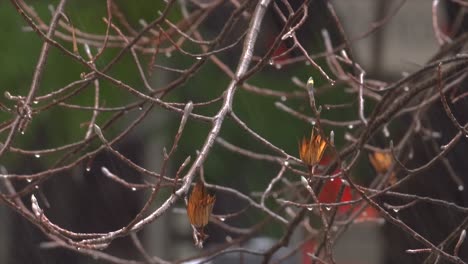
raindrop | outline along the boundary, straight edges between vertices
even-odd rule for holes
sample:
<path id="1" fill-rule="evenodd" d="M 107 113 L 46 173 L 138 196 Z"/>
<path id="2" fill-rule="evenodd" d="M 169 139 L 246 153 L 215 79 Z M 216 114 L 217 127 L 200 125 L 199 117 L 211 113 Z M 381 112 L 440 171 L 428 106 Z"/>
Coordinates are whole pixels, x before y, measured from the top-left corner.
<path id="1" fill-rule="evenodd" d="M 165 54 L 166 57 L 169 58 L 173 55 L 172 54 L 170 51 L 166 51 Z"/>
<path id="2" fill-rule="evenodd" d="M 79 247 L 75 248 L 79 251 L 82 249 Z"/>
<path id="3" fill-rule="evenodd" d="M 138 106 L 138 110 L 141 110 L 139 111 L 143 110 L 143 108 L 141 105 L 139 108 Z"/>
<path id="4" fill-rule="evenodd" d="M 288 166 L 289 164 L 289 162 L 288 161 L 284 161 L 284 166 Z"/>
<path id="5" fill-rule="evenodd" d="M 32 102 L 34 103 L 32 104 L 36 104 L 40 103 L 36 100 Z"/>
<path id="6" fill-rule="evenodd" d="M 311 123 L 313 126 L 317 123 L 315 121 L 311 121 Z"/>
<path id="7" fill-rule="evenodd" d="M 220 217 L 219 220 L 223 222 L 227 219 L 224 217 Z"/>
<path id="8" fill-rule="evenodd" d="M 445 150 L 447 147 L 447 145 L 442 145 L 440 148 L 443 150 Z"/>
<path id="9" fill-rule="evenodd" d="M 351 124 L 349 125 L 348 126 L 349 129 L 353 129 L 355 127 Z"/>
<path id="10" fill-rule="evenodd" d="M 409 87 L 407 86 L 406 86 L 403 88 L 405 92 L 408 92 L 409 91 Z"/>
<path id="11" fill-rule="evenodd" d="M 88 172 L 92 169 L 89 167 L 87 167 L 86 170 Z"/>
<path id="12" fill-rule="evenodd" d="M 308 212 L 309 211 L 312 211 L 313 209 L 313 207 L 311 206 L 309 207 L 307 207 Z"/>
<path id="13" fill-rule="evenodd" d="M 39 189 L 39 186 L 37 185 L 34 186 L 35 189 Z"/>
<path id="14" fill-rule="evenodd" d="M 281 98 L 281 102 L 282 100 L 283 102 L 287 100 L 286 96 L 281 96 L 280 100 Z"/>
<path id="15" fill-rule="evenodd" d="M 274 63 L 275 62 L 271 59 L 268 61 L 269 65 L 273 65 Z"/>
<path id="16" fill-rule="evenodd" d="M 330 181 L 332 182 L 336 179 L 333 178 L 331 178 Z"/>
<path id="17" fill-rule="evenodd" d="M 465 137 L 468 138 L 468 134 L 466 134 Z"/>
<path id="18" fill-rule="evenodd" d="M 329 211 L 331 210 L 331 207 L 325 207 L 326 210 Z"/>
<path id="19" fill-rule="evenodd" d="M 305 61 L 305 65 L 308 66 L 310 65 L 310 62 L 309 61 Z"/>
<path id="20" fill-rule="evenodd" d="M 24 135 L 26 133 L 23 131 L 21 131 L 21 135 Z"/>
<path id="21" fill-rule="evenodd" d="M 28 183 L 32 182 L 32 179 L 31 178 L 27 178 L 26 180 Z"/>
<path id="22" fill-rule="evenodd" d="M 280 64 L 275 64 L 275 68 L 279 70 L 280 69 L 282 68 L 282 65 Z"/>
<path id="23" fill-rule="evenodd" d="M 201 60 L 203 58 L 199 56 L 196 57 L 197 60 Z"/>
<path id="24" fill-rule="evenodd" d="M 136 187 L 132 187 L 131 189 L 132 191 L 136 191 L 138 189 Z"/>
<path id="25" fill-rule="evenodd" d="M 36 154 L 34 155 L 36 158 L 40 158 L 42 156 L 40 154 Z"/>
<path id="26" fill-rule="evenodd" d="M 458 188 L 459 191 L 463 191 L 464 190 L 464 186 L 463 185 L 459 185 Z"/>
<path id="27" fill-rule="evenodd" d="M 398 213 L 400 209 L 396 208 L 395 208 L 392 210 L 396 213 Z"/>

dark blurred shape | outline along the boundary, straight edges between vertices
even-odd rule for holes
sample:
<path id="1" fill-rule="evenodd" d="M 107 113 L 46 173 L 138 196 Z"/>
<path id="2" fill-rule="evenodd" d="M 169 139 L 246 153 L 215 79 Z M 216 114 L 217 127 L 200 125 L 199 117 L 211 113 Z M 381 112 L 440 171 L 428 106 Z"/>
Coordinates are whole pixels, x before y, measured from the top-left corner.
<path id="1" fill-rule="evenodd" d="M 405 185 L 397 191 L 443 200 L 464 207 L 468 206 L 468 173 L 468 162 L 466 161 L 468 146 L 467 140 L 463 139 L 447 154 L 445 161 L 441 160 L 428 170 L 414 177 Z M 409 208 L 395 213 L 399 218 L 421 235 L 437 246 L 443 241 L 460 225 L 464 222 L 463 229 L 468 227 L 466 215 L 443 206 L 421 202 Z M 422 125 L 428 129 L 437 132 L 440 136 L 439 138 L 429 137 L 417 137 L 413 145 L 415 157 L 407 162 L 408 168 L 416 168 L 428 162 L 441 152 L 441 146 L 448 143 L 458 131 L 447 115 L 439 98 L 425 113 L 422 118 Z M 436 257 L 427 253 L 417 254 L 408 254 L 404 250 L 421 248 L 421 244 L 407 234 L 389 224 L 385 228 L 386 244 L 386 263 L 434 263 Z M 445 4 L 450 38 L 457 42 L 457 38 L 467 38 L 462 35 L 468 31 L 468 16 L 465 12 L 466 8 L 449 0 Z M 450 100 L 467 92 L 468 79 L 464 79 L 458 87 L 445 94 L 449 105 L 461 125 L 468 123 L 468 98 L 462 98 L 454 103 Z M 460 234 L 458 231 L 450 241 L 445 244 L 443 250 L 452 254 Z M 465 240 L 459 251 L 459 257 L 464 261 L 468 261 L 468 244 Z M 447 56 L 454 56 L 458 53 L 465 51 L 465 39 L 460 46 L 452 50 Z M 405 204 L 409 200 L 387 199 L 393 204 Z M 457 182 L 451 174 L 455 174 L 463 182 Z M 447 263 L 440 259 L 438 263 Z M 435 89 L 432 93 L 438 93 Z"/>

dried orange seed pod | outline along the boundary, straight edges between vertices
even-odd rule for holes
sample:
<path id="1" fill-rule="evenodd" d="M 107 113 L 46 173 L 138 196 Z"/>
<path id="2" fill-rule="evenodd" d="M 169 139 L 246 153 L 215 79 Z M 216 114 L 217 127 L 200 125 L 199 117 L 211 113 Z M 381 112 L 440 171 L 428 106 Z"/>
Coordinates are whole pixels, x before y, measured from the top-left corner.
<path id="1" fill-rule="evenodd" d="M 214 204 L 215 200 L 215 196 L 208 193 L 202 181 L 198 181 L 192 191 L 188 201 L 187 212 L 190 223 L 196 228 L 198 229 L 202 228 L 208 224 L 209 220 Z"/>
<path id="2" fill-rule="evenodd" d="M 374 152 L 373 154 L 369 154 L 369 159 L 372 165 L 377 172 L 382 174 L 387 172 L 391 165 L 393 160 L 391 155 L 390 153 L 378 152 Z"/>
<path id="3" fill-rule="evenodd" d="M 300 158 L 303 162 L 309 166 L 314 166 L 318 164 L 322 158 L 324 152 L 327 146 L 327 142 L 320 134 L 318 130 L 314 128 L 311 133 L 310 141 L 304 137 L 301 141 L 299 145 L 299 152 Z"/>

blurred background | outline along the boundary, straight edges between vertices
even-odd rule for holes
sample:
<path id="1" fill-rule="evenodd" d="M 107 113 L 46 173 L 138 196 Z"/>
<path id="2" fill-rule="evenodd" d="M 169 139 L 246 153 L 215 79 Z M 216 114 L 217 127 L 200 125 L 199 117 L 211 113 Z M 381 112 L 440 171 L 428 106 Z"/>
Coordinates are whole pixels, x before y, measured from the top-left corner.
<path id="1" fill-rule="evenodd" d="M 366 70 L 368 77 L 388 82 L 394 82 L 424 65 L 439 49 L 432 27 L 432 1 L 424 0 L 333 0 L 332 2 L 350 40 L 356 61 Z M 57 174 L 40 185 L 41 190 L 35 192 L 48 217 L 53 223 L 76 232 L 107 232 L 124 227 L 139 211 L 148 197 L 148 191 L 133 191 L 105 177 L 100 170 L 104 166 L 130 182 L 143 183 L 145 179 L 110 153 L 104 151 L 66 172 Z M 30 89 L 32 75 L 43 43 L 25 22 L 10 1 L 0 0 L 0 27 L 2 31 L 0 70 L 0 103 L 13 110 L 15 104 L 2 95 L 6 92 L 15 95 L 26 95 Z M 234 111 L 253 130 L 287 152 L 297 156 L 297 144 L 302 135 L 309 135 L 311 125 L 278 109 L 274 104 L 281 102 L 310 116 L 308 101 L 303 97 L 258 96 L 245 89 L 239 89 L 234 102 Z M 46 237 L 32 224 L 5 206 L 0 206 L 0 263 L 104 263 L 66 249 L 48 246 Z M 127 158 L 149 170 L 160 171 L 163 159 L 163 148 L 170 148 L 181 117 L 161 108 L 154 108 L 143 121 L 115 146 Z M 216 144 L 204 165 L 205 180 L 209 183 L 228 186 L 256 198 L 278 171 L 279 166 L 247 158 Z M 36 115 L 24 134 L 16 137 L 12 146 L 30 150 L 48 149 L 83 139 L 92 111 L 57 105 Z M 382 222 L 367 222 L 352 226 L 335 247 L 336 263 L 418 263 L 405 257 L 403 248 L 393 253 L 392 231 Z M 200 254 L 201 250 L 193 246 L 192 231 L 185 212 L 185 204 L 181 199 L 173 209 L 137 234 L 148 253 L 169 260 L 183 260 Z M 303 62 L 282 65 L 282 61 L 296 55 L 291 53 L 274 61 L 249 79 L 249 84 L 281 92 L 302 91 L 292 80 L 298 79 L 304 82 L 312 75 L 318 87 L 327 82 L 313 67 Z M 209 60 L 196 75 L 166 96 L 165 100 L 171 102 L 204 102 L 220 96 L 231 79 Z M 335 46 L 342 42 L 339 30 L 326 10 L 327 1 L 317 0 L 309 4 L 309 17 L 298 32 L 298 37 L 311 54 L 325 51 L 321 31 L 327 29 Z M 45 95 L 79 78 L 87 70 L 52 47 L 37 95 Z M 105 34 L 106 25 L 101 18 L 106 16 L 106 1 L 69 0 L 64 12 L 76 29 L 95 34 Z M 64 153 L 45 155 L 25 155 L 9 152 L 0 157 L 0 166 L 9 173 L 28 174 L 43 171 L 54 166 Z M 179 148 L 169 164 L 169 175 L 173 175 L 188 155 L 194 158 L 206 138 L 210 125 L 189 121 L 179 144 Z M 113 0 L 132 27 L 138 30 L 157 17 L 165 5 L 165 1 L 133 1 Z M 220 137 L 236 146 L 265 152 L 265 147 L 250 137 L 230 120 L 225 121 Z M 131 55 L 127 55 L 112 68 L 110 74 L 134 87 L 144 87 Z M 269 9 L 261 32 L 256 55 L 261 56 L 281 29 L 279 18 Z M 233 5 L 228 3 L 219 7 L 198 27 L 207 40 L 220 30 Z M 101 85 L 101 105 L 107 107 L 120 106 L 136 101 L 127 93 L 102 80 Z M 258 250 L 267 249 L 279 238 L 284 230 L 278 225 L 273 224 L 241 246 Z M 105 252 L 124 258 L 144 261 L 129 236 L 114 241 Z M 242 210 L 247 205 L 244 201 L 224 193 L 216 193 L 217 200 L 212 214 L 221 215 Z M 158 63 L 172 68 L 185 69 L 197 61 L 176 50 L 156 57 Z M 340 88 L 317 94 L 320 104 L 342 104 L 354 97 Z M 148 76 L 152 87 L 163 87 L 177 78 L 179 74 L 154 67 Z M 207 250 L 235 236 L 210 223 L 207 227 L 209 238 L 203 250 Z M 48 24 L 58 1 L 25 1 Z M 260 213 L 249 209 L 244 215 L 226 219 L 226 223 L 235 227 L 252 226 L 260 220 Z M 448 26 L 457 13 L 450 0 L 438 7 L 440 28 L 449 31 Z M 142 110 L 136 108 L 127 112 L 105 135 L 115 135 L 133 121 Z M 239 259 L 246 263 L 261 263 L 260 257 L 236 253 L 223 256 L 212 263 L 239 263 Z M 81 92 L 66 103 L 77 105 L 93 106 L 95 90 L 89 89 Z M 352 174 L 358 182 L 369 182 L 373 172 L 370 163 L 363 162 Z M 330 110 L 324 112 L 323 117 L 336 120 L 353 120 L 358 118 L 355 111 Z M 233 49 L 223 53 L 219 56 L 233 70 L 237 64 L 242 46 L 238 45 Z M 118 52 L 119 48 L 108 48 L 96 62 L 97 68 L 103 68 Z M 311 245 L 307 245 L 287 259 L 285 263 L 311 263 L 304 253 Z M 353 126 L 334 129 L 336 146 L 343 147 L 345 133 L 353 130 Z M 213 115 L 219 109 L 220 103 L 197 109 L 198 114 Z M 168 18 L 173 21 L 181 19 L 181 8 L 174 8 Z M 113 112 L 101 112 L 95 123 L 102 124 Z M 141 59 L 146 70 L 152 59 L 150 54 L 142 54 Z M 10 119 L 13 114 L 0 110 L 0 123 Z M 211 1 L 195 1 L 187 1 L 188 8 L 195 8 L 195 2 L 207 4 Z M 154 202 L 154 208 L 167 198 L 168 191 Z M 303 235 L 300 230 L 293 235 L 293 241 L 302 241 Z M 274 256 L 286 255 L 293 248 L 284 248 Z M 67 48 L 72 49 L 72 42 L 58 39 Z M 13 184 L 20 190 L 26 182 L 18 181 Z M 376 24 L 386 21 L 385 26 L 372 31 Z M 406 129 L 402 126 L 391 128 L 393 133 Z M 382 136 L 382 148 L 390 140 Z M 290 0 L 291 5 L 299 6 L 302 2 Z M 85 54 L 83 45 L 78 45 L 79 53 Z M 97 49 L 91 45 L 91 53 L 98 53 Z M 29 195 L 22 200 L 29 205 Z M 327 70 L 324 58 L 319 61 Z M 0 139 L 4 142 L 6 134 L 2 133 Z M 425 220 L 415 215 L 416 221 Z M 45 106 L 40 102 L 33 107 Z M 283 49 L 289 48 L 286 40 Z"/>

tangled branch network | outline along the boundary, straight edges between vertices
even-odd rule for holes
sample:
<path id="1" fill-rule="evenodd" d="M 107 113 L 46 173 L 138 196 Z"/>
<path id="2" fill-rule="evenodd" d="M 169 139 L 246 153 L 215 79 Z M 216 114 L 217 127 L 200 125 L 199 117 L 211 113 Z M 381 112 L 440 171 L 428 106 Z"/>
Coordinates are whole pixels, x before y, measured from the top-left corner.
<path id="1" fill-rule="evenodd" d="M 466 233 L 468 208 L 451 200 L 402 191 L 407 184 L 442 164 L 459 192 L 464 192 L 464 178 L 451 165 L 450 154 L 468 135 L 467 126 L 453 109 L 467 97 L 462 84 L 467 78 L 468 55 L 463 49 L 467 42 L 468 36 L 462 34 L 452 37 L 441 30 L 438 21 L 439 1 L 434 1 L 432 13 L 434 35 L 440 47 L 426 64 L 403 78 L 391 82 L 371 78 L 353 52 L 353 45 L 388 25 L 407 1 L 402 1 L 389 15 L 371 25 L 358 36 L 347 36 L 333 1 L 320 1 L 330 23 L 325 28 L 312 28 L 319 41 L 311 44 L 301 32 L 312 24 L 307 21 L 317 12 L 310 7 L 319 1 L 223 0 L 176 0 L 159 1 L 160 9 L 148 23 L 143 19 L 135 21 L 115 0 L 102 1 L 105 9 L 101 23 L 104 29 L 101 33 L 89 33 L 87 28 L 80 28 L 67 0 L 49 8 L 52 15 L 49 21 L 30 4 L 22 0 L 9 0 L 32 38 L 39 38 L 42 44 L 27 93 L 23 95 L 11 90 L 5 90 L 0 109 L 7 117 L 0 125 L 0 158 L 14 157 L 19 161 L 32 157 L 50 160 L 41 171 L 13 173 L 7 162 L 2 164 L 1 179 L 4 188 L 0 196 L 1 202 L 40 230 L 47 239 L 43 247 L 63 248 L 111 263 L 165 263 L 189 261 L 209 262 L 233 253 L 256 256 L 264 263 L 289 262 L 291 257 L 304 251 L 304 245 L 313 244 L 305 253 L 309 263 L 335 263 L 335 245 L 350 227 L 364 222 L 379 225 L 388 224 L 408 235 L 419 247 L 406 249 L 405 254 L 423 256 L 428 261 L 466 262 L 459 255 Z M 41 188 L 56 177 L 90 169 L 94 159 L 104 151 L 139 175 L 134 184 L 112 167 L 100 166 L 100 173 L 121 187 L 144 195 L 145 201 L 133 218 L 120 228 L 95 232 L 77 232 L 56 223 L 46 214 L 50 205 Z M 202 247 L 214 236 L 204 226 L 213 225 L 229 234 L 224 241 L 216 243 L 188 258 L 168 258 L 149 254 L 136 234 L 151 225 L 159 225 L 158 219 L 187 204 L 195 245 Z M 175 115 L 179 124 L 169 149 L 164 148 L 159 168 L 155 170 L 142 166 L 120 151 L 117 145 L 128 140 L 133 131 L 147 123 L 151 114 L 164 109 L 172 119 Z M 276 113 L 307 127 L 307 134 L 286 135 L 283 139 L 297 146 L 297 138 L 305 137 L 293 152 L 261 132 L 238 113 L 236 102 L 239 93 L 246 93 L 254 100 L 268 100 Z M 218 178 L 215 185 L 203 175 L 204 164 L 216 156 L 220 150 L 249 160 L 270 165 L 276 172 L 256 176 L 269 180 L 251 193 L 228 185 L 229 180 Z M 21 144 L 25 134 L 34 133 L 34 123 L 57 109 L 87 114 L 81 139 L 56 146 L 28 149 Z M 428 204 L 462 214 L 464 218 L 446 234 L 441 242 L 425 235 L 413 224 L 399 217 L 399 211 L 410 210 L 420 204 Z M 173 95 L 186 90 L 192 80 L 203 75 L 203 69 L 214 66 L 226 81 L 217 83 L 217 96 L 201 101 L 196 100 L 176 101 Z M 82 72 L 67 84 L 45 93 L 42 83 L 52 52 L 58 53 L 60 58 L 80 65 Z M 197 152 L 175 165 L 178 147 L 190 140 L 188 125 L 196 122 L 207 128 Z M 438 104 L 455 132 L 443 144 L 438 140 L 441 135 L 427 118 Z M 130 237 L 140 255 L 137 259 L 128 259 L 108 249 L 117 238 Z M 247 205 L 244 209 L 221 215 L 216 213 L 218 199 L 208 191 L 219 197 L 225 194 Z M 243 247 L 244 243 L 257 236 L 268 234 L 273 227 L 280 237 L 266 249 L 259 250 Z M 221 136 L 228 122 L 254 142 L 251 148 L 240 146 Z M 431 158 L 414 166 L 416 140 L 422 138 L 433 150 Z M 130 61 L 141 86 L 125 81 L 126 76 L 115 69 Z M 125 96 L 120 105 L 106 106 L 106 88 Z M 254 211 L 256 222 L 249 226 L 239 226 L 228 219 L 240 219 Z M 273 70 L 290 85 L 281 88 L 261 80 L 271 78 Z M 176 77 L 167 82 L 154 82 L 164 73 Z M 92 95 L 86 98 L 88 105 L 76 99 L 90 90 Z M 346 98 L 346 102 L 334 102 L 332 98 Z M 278 253 L 285 246 L 290 250 L 285 254 Z M 276 21 L 277 31 L 271 29 L 272 20 Z M 364 173 L 361 164 L 370 165 Z M 367 182 L 357 175 L 366 174 Z M 293 72 L 307 72 L 303 77 Z M 206 108 L 216 110 L 208 115 Z M 465 6 L 464 1 L 452 1 Z M 196 191 L 189 192 L 197 184 Z"/>

